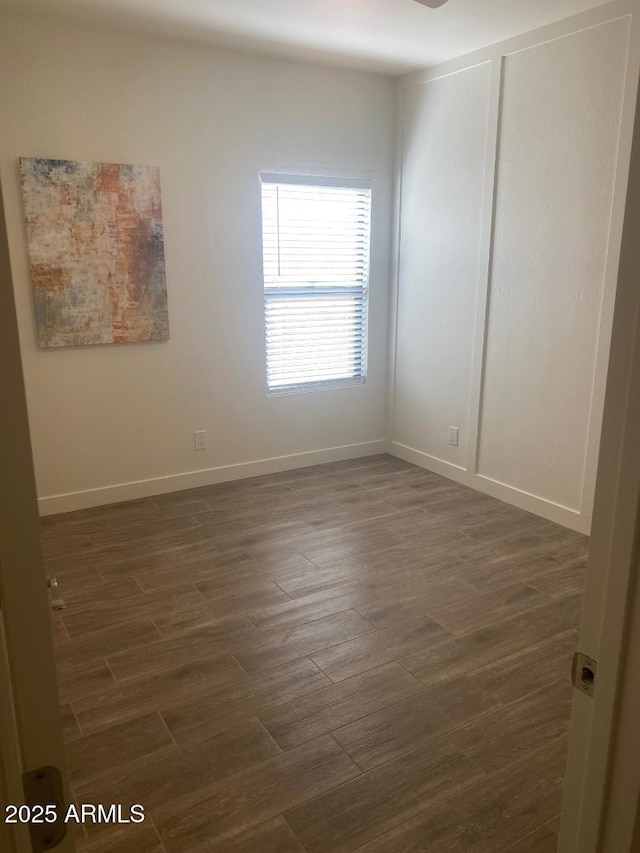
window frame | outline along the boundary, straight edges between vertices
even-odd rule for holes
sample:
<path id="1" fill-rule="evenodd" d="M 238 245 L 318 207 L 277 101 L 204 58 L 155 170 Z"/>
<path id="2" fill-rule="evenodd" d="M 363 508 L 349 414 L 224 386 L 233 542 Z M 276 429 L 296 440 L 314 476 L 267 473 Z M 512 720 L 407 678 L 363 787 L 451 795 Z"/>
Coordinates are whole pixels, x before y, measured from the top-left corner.
<path id="1" fill-rule="evenodd" d="M 262 275 L 264 351 L 265 359 L 265 377 L 267 396 L 279 396 L 323 390 L 337 390 L 367 385 L 368 379 L 369 321 L 369 302 L 371 271 L 371 256 L 373 208 L 373 180 L 369 177 L 348 177 L 302 173 L 298 174 L 270 172 L 260 172 L 261 215 L 260 223 Z M 262 202 L 264 184 L 270 184 L 359 190 L 369 192 L 369 225 L 367 237 L 367 272 L 363 284 L 333 287 L 325 285 L 316 286 L 303 283 L 275 288 L 269 293 L 265 283 L 264 266 L 264 220 Z M 312 381 L 269 388 L 267 303 L 269 299 L 274 301 L 279 298 L 302 299 L 310 295 L 327 296 L 348 296 L 350 292 L 354 296 L 360 296 L 362 301 L 360 359 L 360 375 Z"/>

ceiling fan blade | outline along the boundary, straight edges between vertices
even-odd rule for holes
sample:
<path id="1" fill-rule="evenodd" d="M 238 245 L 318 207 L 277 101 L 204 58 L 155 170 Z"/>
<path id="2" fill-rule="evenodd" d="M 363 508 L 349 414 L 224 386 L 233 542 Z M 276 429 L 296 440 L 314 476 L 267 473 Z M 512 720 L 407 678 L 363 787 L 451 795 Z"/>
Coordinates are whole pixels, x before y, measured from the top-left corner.
<path id="1" fill-rule="evenodd" d="M 448 1 L 446 0 L 417 0 L 415 1 L 431 8 L 437 8 L 443 5 Z"/>

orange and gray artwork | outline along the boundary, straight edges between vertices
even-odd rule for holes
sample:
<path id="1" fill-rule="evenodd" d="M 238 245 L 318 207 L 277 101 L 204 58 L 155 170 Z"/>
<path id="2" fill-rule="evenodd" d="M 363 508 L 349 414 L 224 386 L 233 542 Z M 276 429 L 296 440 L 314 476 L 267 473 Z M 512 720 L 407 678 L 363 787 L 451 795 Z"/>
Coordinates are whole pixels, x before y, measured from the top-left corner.
<path id="1" fill-rule="evenodd" d="M 160 178 L 156 167 L 21 157 L 20 162 L 37 336 L 40 347 L 56 347 L 167 340 L 169 333 Z"/>

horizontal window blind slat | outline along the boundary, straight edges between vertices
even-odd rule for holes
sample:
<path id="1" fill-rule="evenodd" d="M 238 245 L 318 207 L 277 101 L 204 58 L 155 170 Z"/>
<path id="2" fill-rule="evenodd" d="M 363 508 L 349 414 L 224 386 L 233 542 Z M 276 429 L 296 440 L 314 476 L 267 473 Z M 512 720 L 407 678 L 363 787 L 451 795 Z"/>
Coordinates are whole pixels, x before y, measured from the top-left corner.
<path id="1" fill-rule="evenodd" d="M 336 297 L 333 293 L 327 292 L 326 296 L 319 292 L 310 299 L 291 298 L 288 294 L 269 295 L 265 302 L 266 310 L 274 312 L 294 310 L 310 314 L 316 311 L 332 312 L 353 310 L 359 305 L 365 305 L 364 298 L 349 296 L 342 298 Z"/>
<path id="2" fill-rule="evenodd" d="M 331 290 L 323 285 L 319 287 L 315 284 L 303 284 L 297 283 L 284 286 L 275 285 L 265 286 L 265 298 L 270 300 L 275 297 L 285 297 L 293 299 L 314 298 L 318 298 L 325 299 L 329 297 L 334 298 L 343 298 L 355 296 L 364 292 L 363 286 L 359 284 L 353 284 L 349 287 L 342 285 L 336 287 Z"/>
<path id="3" fill-rule="evenodd" d="M 314 279 L 313 283 L 318 289 L 317 294 L 317 298 L 334 298 L 338 295 L 331 290 L 342 289 L 347 293 L 353 282 L 353 276 L 342 280 L 336 277 L 330 278 Z M 265 290 L 273 294 L 278 293 L 286 294 L 288 287 L 295 287 L 298 283 L 301 277 L 297 276 L 286 280 L 279 279 L 270 281 L 265 284 Z"/>
<path id="4" fill-rule="evenodd" d="M 351 318 L 357 314 L 363 315 L 365 309 L 365 305 L 357 306 L 350 306 L 339 305 L 333 310 L 329 307 L 324 307 L 320 306 L 316 309 L 300 306 L 299 302 L 291 303 L 284 302 L 277 306 L 266 306 L 266 312 L 274 322 L 284 322 L 287 317 L 295 317 L 297 322 L 300 317 L 308 318 L 310 321 L 314 319 L 334 322 L 338 321 L 340 317 L 346 317 Z"/>
<path id="5" fill-rule="evenodd" d="M 362 310 L 347 313 L 333 314 L 316 314 L 315 316 L 299 311 L 295 313 L 288 314 L 268 312 L 268 321 L 274 325 L 274 329 L 283 333 L 300 327 L 303 321 L 305 326 L 299 330 L 305 334 L 310 327 L 318 328 L 323 327 L 329 330 L 333 328 L 339 329 L 342 327 L 353 328 L 353 321 L 362 319 L 366 312 Z M 268 336 L 274 332 L 267 331 Z"/>
<path id="6" fill-rule="evenodd" d="M 283 378 L 287 376 L 298 375 L 308 377 L 312 376 L 317 377 L 325 376 L 330 371 L 337 371 L 345 375 L 356 375 L 358 362 L 353 360 L 345 370 L 345 362 L 337 359 L 325 362 L 320 365 L 309 365 L 305 363 L 289 364 L 277 368 L 272 371 L 272 376 Z"/>
<path id="7" fill-rule="evenodd" d="M 308 320 L 308 328 L 298 330 L 301 335 L 307 335 L 311 328 L 318 329 L 324 328 L 327 332 L 334 328 L 338 331 L 340 328 L 353 329 L 353 320 L 363 317 L 363 312 L 354 313 L 346 319 L 340 322 L 340 318 L 331 318 L 326 315 L 316 318 L 311 318 L 307 315 L 300 313 L 296 314 L 294 320 L 288 320 L 286 316 L 270 314 L 269 319 L 274 325 L 274 329 L 268 331 L 267 336 L 272 336 L 279 333 L 286 333 L 288 330 L 295 331 L 299 329 L 301 319 Z"/>
<path id="8" fill-rule="evenodd" d="M 313 345 L 307 343 L 307 338 L 293 335 L 285 340 L 274 340 L 274 338 L 267 338 L 269 345 L 269 350 L 271 354 L 278 353 L 281 359 L 286 356 L 291 359 L 296 358 L 308 358 L 309 355 L 313 355 L 318 345 L 324 344 L 330 352 L 333 347 L 337 348 L 341 345 L 347 347 L 353 352 L 362 348 L 362 338 L 350 336 L 346 336 L 342 338 L 338 335 L 332 340 L 326 341 L 313 340 Z M 295 352 L 289 355 L 288 352 L 295 343 Z"/>

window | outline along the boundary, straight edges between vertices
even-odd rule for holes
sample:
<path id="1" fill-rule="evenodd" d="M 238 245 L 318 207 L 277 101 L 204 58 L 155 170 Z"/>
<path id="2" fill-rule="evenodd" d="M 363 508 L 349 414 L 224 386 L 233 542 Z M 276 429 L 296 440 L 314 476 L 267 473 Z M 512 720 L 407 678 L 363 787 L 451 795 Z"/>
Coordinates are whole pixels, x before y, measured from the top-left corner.
<path id="1" fill-rule="evenodd" d="M 262 175 L 263 252 L 267 378 L 268 390 L 273 393 L 362 384 L 366 376 L 366 340 L 370 239 L 371 188 L 368 182 L 300 176 Z"/>

